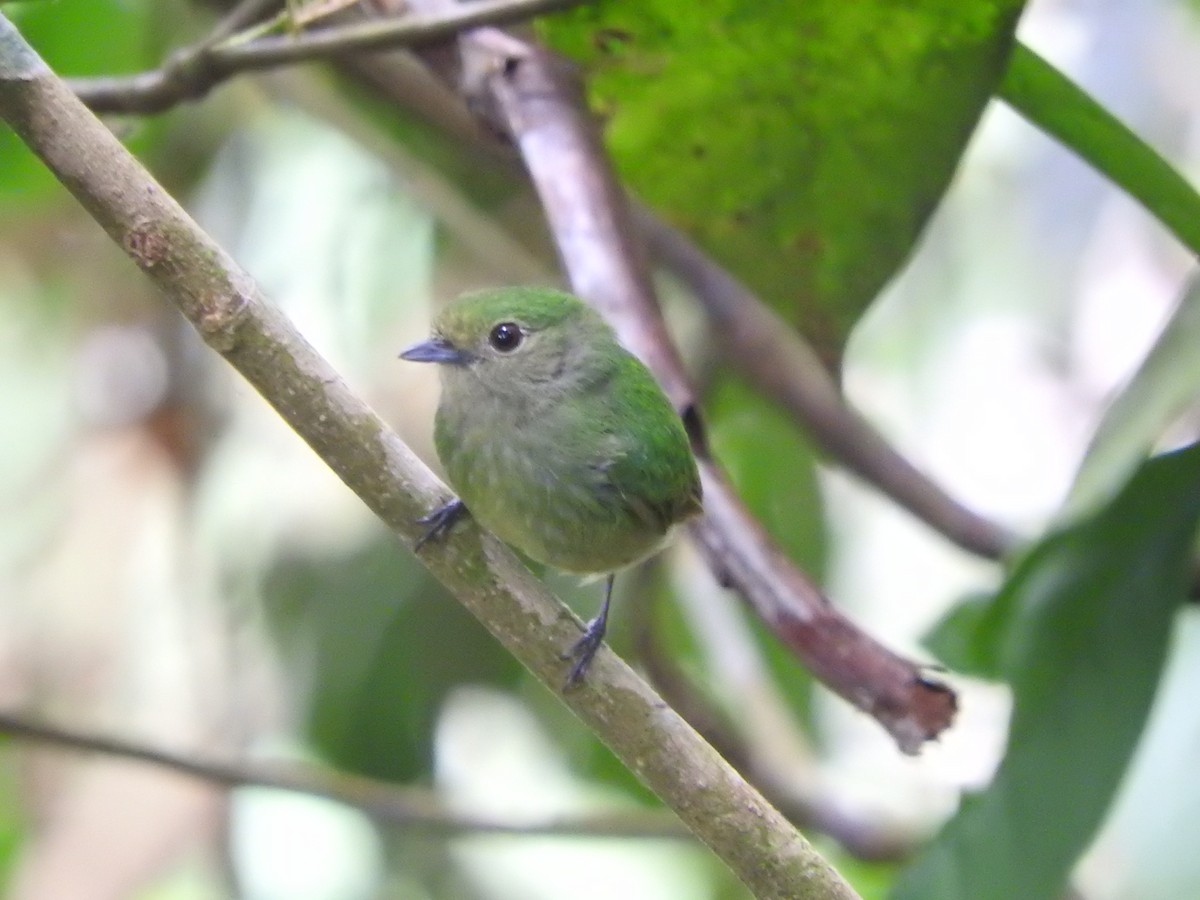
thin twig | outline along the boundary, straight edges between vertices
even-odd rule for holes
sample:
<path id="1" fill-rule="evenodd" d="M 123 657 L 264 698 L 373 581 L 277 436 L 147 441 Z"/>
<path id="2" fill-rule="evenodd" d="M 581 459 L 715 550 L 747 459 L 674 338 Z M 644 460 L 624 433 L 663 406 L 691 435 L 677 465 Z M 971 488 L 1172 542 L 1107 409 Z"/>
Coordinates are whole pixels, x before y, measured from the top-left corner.
<path id="1" fill-rule="evenodd" d="M 274 68 L 286 64 L 331 58 L 357 52 L 419 46 L 445 40 L 461 30 L 486 24 L 510 22 L 576 5 L 583 0 L 480 0 L 435 15 L 411 14 L 401 17 L 353 23 L 292 36 L 269 35 L 244 43 L 226 41 L 214 45 L 209 39 L 176 52 L 159 68 L 129 76 L 77 79 L 70 82 L 75 93 L 96 112 L 150 114 L 164 111 L 183 101 L 201 98 L 218 84 L 236 73 Z"/>
<path id="2" fill-rule="evenodd" d="M 402 787 L 367 778 L 292 764 L 267 764 L 249 761 L 223 761 L 146 746 L 137 742 L 51 725 L 9 712 L 0 712 L 0 733 L 84 753 L 95 753 L 161 767 L 225 788 L 256 787 L 277 789 L 330 799 L 362 811 L 380 823 L 445 837 L 466 834 L 500 834 L 530 836 L 694 839 L 692 835 L 671 812 L 648 809 L 630 809 L 534 818 L 525 821 L 518 810 L 509 819 L 499 819 L 448 808 L 434 790 Z"/>
<path id="3" fill-rule="evenodd" d="M 926 669 L 884 648 L 838 612 L 811 581 L 783 555 L 733 491 L 720 467 L 707 454 L 692 389 L 662 323 L 632 223 L 573 70 L 553 54 L 493 29 L 478 29 L 463 36 L 465 82 L 479 92 L 475 108 L 490 111 L 515 140 L 537 189 L 574 290 L 601 308 L 627 345 L 650 366 L 689 424 L 701 469 L 706 513 L 690 530 L 720 581 L 737 589 L 778 637 L 791 647 L 821 681 L 852 704 L 875 717 L 890 732 L 903 752 L 914 753 L 950 725 L 956 710 L 956 696 L 949 687 L 927 675 Z"/>
<path id="4" fill-rule="evenodd" d="M 140 269 L 165 293 L 212 348 L 232 364 L 351 489 L 411 548 L 421 533 L 417 517 L 447 497 L 446 489 L 400 439 L 366 406 L 226 253 L 179 206 L 37 55 L 9 21 L 0 13 L 0 115 L 70 191 Z M 595 657 L 586 682 L 561 698 L 653 792 L 761 898 L 849 898 L 857 895 L 811 845 L 629 667 L 605 648 Z M 427 547 L 420 556 L 427 568 L 547 687 L 558 692 L 565 674 L 559 651 L 577 639 L 582 623 L 495 538 L 467 520 L 445 541 Z"/>
<path id="5" fill-rule="evenodd" d="M 241 0 L 217 22 L 201 46 L 213 46 L 227 39 L 236 33 L 242 31 L 252 25 L 268 12 L 279 5 L 284 0 Z"/>
<path id="6" fill-rule="evenodd" d="M 338 16 L 346 10 L 360 5 L 363 0 L 322 0 L 297 6 L 290 2 L 274 16 L 251 27 L 230 36 L 222 43 L 226 45 L 245 44 L 269 34 L 277 34 L 283 31 L 294 37 L 301 31 L 315 23 Z"/>

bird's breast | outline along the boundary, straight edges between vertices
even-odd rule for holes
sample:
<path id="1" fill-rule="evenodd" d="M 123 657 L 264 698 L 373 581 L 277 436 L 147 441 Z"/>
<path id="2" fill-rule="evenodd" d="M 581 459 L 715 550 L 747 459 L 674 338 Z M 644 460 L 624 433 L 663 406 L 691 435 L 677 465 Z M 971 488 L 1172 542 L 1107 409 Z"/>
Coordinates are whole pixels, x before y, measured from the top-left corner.
<path id="1" fill-rule="evenodd" d="M 534 421 L 522 422 L 515 417 L 483 416 L 472 422 L 439 421 L 439 452 L 453 486 L 479 522 L 502 539 L 536 560 L 573 573 L 601 573 L 614 571 L 648 556 L 660 546 L 665 532 L 631 511 L 635 506 L 606 480 L 603 460 L 606 448 L 549 412 Z"/>

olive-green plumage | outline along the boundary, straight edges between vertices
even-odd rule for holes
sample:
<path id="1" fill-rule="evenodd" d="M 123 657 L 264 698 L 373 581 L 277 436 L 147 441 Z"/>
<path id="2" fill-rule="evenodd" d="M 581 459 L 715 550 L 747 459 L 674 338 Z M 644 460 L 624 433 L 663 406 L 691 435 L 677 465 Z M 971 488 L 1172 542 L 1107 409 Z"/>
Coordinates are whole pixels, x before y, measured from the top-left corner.
<path id="1" fill-rule="evenodd" d="M 405 352 L 404 358 L 440 363 L 442 394 L 435 422 L 435 444 L 451 483 L 473 516 L 489 530 L 533 559 L 572 573 L 608 574 L 647 557 L 660 548 L 673 525 L 700 511 L 701 492 L 697 469 L 681 419 L 645 366 L 619 344 L 612 330 L 595 311 L 570 294 L 541 288 L 503 288 L 465 295 L 447 306 L 436 318 L 433 338 Z"/>

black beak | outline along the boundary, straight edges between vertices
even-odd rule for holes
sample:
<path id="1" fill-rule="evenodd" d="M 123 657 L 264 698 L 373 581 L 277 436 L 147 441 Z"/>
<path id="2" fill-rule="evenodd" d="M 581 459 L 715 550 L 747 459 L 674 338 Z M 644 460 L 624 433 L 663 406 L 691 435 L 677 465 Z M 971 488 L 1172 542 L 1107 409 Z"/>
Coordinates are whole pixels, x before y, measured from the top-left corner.
<path id="1" fill-rule="evenodd" d="M 443 338 L 435 337 L 405 349 L 399 356 L 403 360 L 456 365 L 464 365 L 471 361 L 471 356 L 468 352 L 458 349 L 451 343 Z"/>

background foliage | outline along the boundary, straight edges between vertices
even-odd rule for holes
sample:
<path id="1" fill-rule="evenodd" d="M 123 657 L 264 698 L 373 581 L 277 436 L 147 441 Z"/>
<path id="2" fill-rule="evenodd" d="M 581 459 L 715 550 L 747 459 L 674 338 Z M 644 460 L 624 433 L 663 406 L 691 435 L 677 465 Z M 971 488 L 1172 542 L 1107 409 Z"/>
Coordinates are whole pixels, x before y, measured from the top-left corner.
<path id="1" fill-rule="evenodd" d="M 632 188 L 748 282 L 840 368 L 849 395 L 903 450 L 969 504 L 1028 537 L 1005 565 L 971 559 L 818 456 L 800 427 L 715 360 L 715 334 L 671 277 L 661 279 L 671 325 L 704 391 L 716 452 L 772 535 L 875 634 L 907 651 L 939 620 L 930 646 L 963 677 L 960 725 L 919 760 L 903 759 L 878 728 L 815 688 L 799 667 L 679 546 L 643 577 L 627 576 L 613 642 L 620 653 L 678 668 L 756 755 L 857 822 L 887 825 L 908 851 L 892 863 L 863 863 L 828 841 L 829 854 L 865 896 L 1059 896 L 1067 876 L 1086 898 L 1187 897 L 1200 883 L 1188 825 L 1200 798 L 1190 775 L 1200 723 L 1189 693 L 1200 658 L 1191 582 L 1200 479 L 1195 449 L 1143 460 L 1195 437 L 1194 292 L 1183 289 L 1195 257 L 1109 182 L 988 99 L 1001 83 L 1020 4 L 995 2 L 596 5 L 542 23 L 544 36 L 583 65 L 616 162 Z M 434 788 L 456 810 L 517 816 L 649 807 L 654 800 L 422 572 L 254 396 L 210 359 L 9 132 L 0 130 L 0 401 L 7 440 L 0 441 L 0 681 L 6 706 L 183 749 L 316 758 L 359 773 Z M 234 81 L 204 101 L 151 118 L 114 117 L 112 126 L 427 459 L 435 393 L 429 372 L 395 362 L 395 350 L 424 333 L 430 304 L 472 285 L 554 276 L 535 207 L 509 175 L 480 166 L 472 151 L 318 68 Z M 739 897 L 741 889 L 701 850 L 667 841 L 446 837 L 382 828 L 328 802 L 241 789 L 233 797 L 106 760 L 68 761 L 10 742 L 0 761 L 0 867 L 12 896 L 281 897 Z M 1040 3 L 1024 12 L 1021 36 L 1077 78 L 1186 174 L 1197 166 L 1196 22 L 1192 6 L 1168 1 Z M 179 0 L 56 0 L 3 7 L 52 65 L 71 77 L 138 71 L 205 33 L 212 10 Z M 1138 167 L 1123 138 L 1101 130 L 1084 154 L 1105 150 Z M 553 585 L 587 612 L 595 592 L 550 575 Z M 964 790 L 975 794 L 931 844 Z"/>

